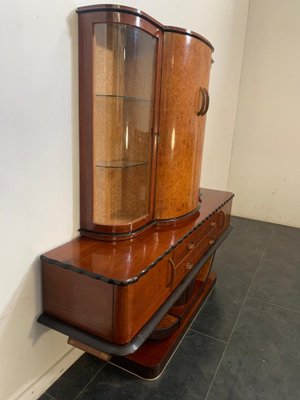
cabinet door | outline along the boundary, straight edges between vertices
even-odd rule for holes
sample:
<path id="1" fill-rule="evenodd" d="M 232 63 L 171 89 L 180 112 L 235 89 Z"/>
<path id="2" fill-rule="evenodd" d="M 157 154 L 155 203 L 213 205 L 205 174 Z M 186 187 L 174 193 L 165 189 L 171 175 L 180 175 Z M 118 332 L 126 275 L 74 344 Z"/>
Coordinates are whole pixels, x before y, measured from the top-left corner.
<path id="1" fill-rule="evenodd" d="M 197 38 L 184 34 L 173 32 L 165 32 L 164 37 L 161 93 L 160 112 L 160 138 L 158 150 L 158 164 L 156 190 L 156 206 L 155 215 L 157 219 L 169 219 L 179 217 L 189 213 L 197 209 L 204 134 L 205 116 L 209 103 L 208 86 L 212 49 L 205 43 Z"/>
<path id="2" fill-rule="evenodd" d="M 109 13 L 95 13 L 89 23 L 90 39 L 84 29 L 85 39 L 82 43 L 83 49 L 88 42 L 89 52 L 88 61 L 83 60 L 84 65 L 83 70 L 89 70 L 90 80 L 85 87 L 82 84 L 80 96 L 83 97 L 81 113 L 85 122 L 81 127 L 81 150 L 84 154 L 81 166 L 83 179 L 82 184 L 82 228 L 105 232 L 128 232 L 152 218 L 153 201 L 151 196 L 153 159 L 153 133 L 158 43 L 158 36 L 151 31 L 134 26 L 135 19 L 125 14 Z M 90 103 L 84 101 L 86 97 L 90 99 Z M 89 80 L 86 72 L 85 80 Z"/>

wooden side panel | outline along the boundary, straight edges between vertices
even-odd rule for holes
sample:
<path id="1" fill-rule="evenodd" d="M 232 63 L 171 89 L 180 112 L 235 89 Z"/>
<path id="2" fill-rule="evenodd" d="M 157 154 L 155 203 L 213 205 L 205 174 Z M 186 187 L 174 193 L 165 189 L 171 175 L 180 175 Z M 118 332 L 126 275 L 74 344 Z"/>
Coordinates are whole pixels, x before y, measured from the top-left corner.
<path id="1" fill-rule="evenodd" d="M 101 337 L 110 341 L 112 340 L 113 296 L 113 286 L 101 281 L 90 278 L 87 276 L 57 266 L 49 263 L 43 262 L 42 269 L 43 297 L 44 312 L 49 314 L 69 324 Z"/>
<path id="2" fill-rule="evenodd" d="M 201 90 L 207 90 L 211 63 L 211 49 L 198 39 L 182 34 L 171 32 L 165 32 L 164 37 L 160 115 L 160 139 L 158 149 L 158 159 L 156 191 L 155 218 L 160 219 L 167 219 L 177 217 L 189 213 L 197 207 L 201 167 L 205 121 L 205 115 L 196 115 L 206 100 Z"/>
<path id="3" fill-rule="evenodd" d="M 153 268 L 136 283 L 125 287 L 115 287 L 115 314 L 113 332 L 113 342 L 121 344 L 128 343 L 149 320 L 171 293 L 170 289 L 171 275 L 170 267 L 168 259 L 172 256 L 167 256 Z"/>

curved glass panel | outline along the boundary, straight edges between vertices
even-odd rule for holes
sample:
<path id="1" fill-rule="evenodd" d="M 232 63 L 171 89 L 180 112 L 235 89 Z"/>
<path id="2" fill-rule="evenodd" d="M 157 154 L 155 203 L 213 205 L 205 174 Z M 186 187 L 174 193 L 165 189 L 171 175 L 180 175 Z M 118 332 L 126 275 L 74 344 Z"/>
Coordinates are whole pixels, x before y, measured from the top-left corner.
<path id="1" fill-rule="evenodd" d="M 157 39 L 141 29 L 129 25 L 114 23 L 100 23 L 94 25 L 93 64 L 93 223 L 101 225 L 120 225 L 130 223 L 149 214 L 152 136 L 151 132 L 153 117 L 155 73 Z"/>

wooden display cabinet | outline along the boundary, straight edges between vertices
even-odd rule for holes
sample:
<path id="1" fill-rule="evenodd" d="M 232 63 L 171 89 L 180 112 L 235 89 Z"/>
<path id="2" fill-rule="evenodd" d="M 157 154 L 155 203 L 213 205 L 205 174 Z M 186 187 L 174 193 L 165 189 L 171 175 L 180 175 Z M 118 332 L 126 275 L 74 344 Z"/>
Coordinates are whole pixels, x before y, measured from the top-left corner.
<path id="1" fill-rule="evenodd" d="M 43 302 L 44 311 L 38 321 L 69 336 L 71 344 L 126 368 L 144 378 L 153 379 L 160 374 L 203 301 L 213 288 L 216 278 L 211 271 L 215 251 L 230 230 L 232 193 L 199 188 L 206 112 L 209 106 L 208 83 L 213 47 L 206 39 L 196 33 L 179 28 L 164 26 L 143 12 L 128 7 L 112 5 L 80 7 L 79 10 L 80 142 L 80 237 L 42 256 Z"/>

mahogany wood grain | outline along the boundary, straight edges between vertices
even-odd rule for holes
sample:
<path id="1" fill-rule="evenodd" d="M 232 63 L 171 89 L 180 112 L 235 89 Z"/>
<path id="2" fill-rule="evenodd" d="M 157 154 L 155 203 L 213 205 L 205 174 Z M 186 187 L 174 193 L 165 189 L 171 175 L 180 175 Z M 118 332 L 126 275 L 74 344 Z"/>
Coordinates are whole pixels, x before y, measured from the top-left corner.
<path id="1" fill-rule="evenodd" d="M 205 123 L 205 116 L 198 116 L 197 112 L 204 100 L 200 95 L 200 88 L 208 88 L 209 75 L 211 64 L 211 48 L 199 40 L 179 33 L 165 32 L 164 37 L 161 93 L 160 114 L 160 141 L 158 151 L 158 162 L 156 182 L 156 196 L 155 219 L 171 219 L 189 213 L 198 207 L 198 191 L 200 179 Z"/>
<path id="2" fill-rule="evenodd" d="M 232 193 L 204 190 L 201 212 L 195 220 L 170 226 L 157 226 L 150 229 L 138 238 L 122 242 L 105 242 L 84 238 L 78 238 L 42 256 L 45 312 L 74 326 L 117 344 L 129 343 L 162 305 L 180 283 L 190 272 L 202 256 L 228 226 Z M 187 252 L 175 257 L 176 249 L 183 244 L 187 247 Z"/>
<path id="3" fill-rule="evenodd" d="M 113 286 L 91 278 L 82 274 L 75 273 L 69 270 L 61 268 L 55 265 L 43 262 L 42 275 L 43 301 L 43 308 L 46 313 L 74 326 L 85 330 L 93 334 L 97 335 L 101 334 L 103 338 L 110 341 L 112 336 L 113 306 Z"/>
<path id="4" fill-rule="evenodd" d="M 137 277 L 141 275 L 147 266 L 155 262 L 164 252 L 171 251 L 179 245 L 183 237 L 188 241 L 190 236 L 198 228 L 200 236 L 210 230 L 210 225 L 216 217 L 216 214 L 221 207 L 227 210 L 227 224 L 229 224 L 232 193 L 207 189 L 202 189 L 203 195 L 203 199 L 200 211 L 194 218 L 187 223 L 179 222 L 171 226 L 153 226 L 138 237 L 129 241 L 111 242 L 99 241 L 83 237 L 77 238 L 59 247 L 44 254 L 42 257 L 60 263 L 62 267 L 71 265 L 76 271 L 90 273 L 91 276 L 108 281 L 114 280 L 126 285 L 131 280 L 135 281 Z"/>

